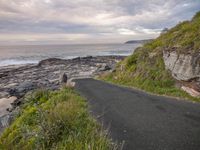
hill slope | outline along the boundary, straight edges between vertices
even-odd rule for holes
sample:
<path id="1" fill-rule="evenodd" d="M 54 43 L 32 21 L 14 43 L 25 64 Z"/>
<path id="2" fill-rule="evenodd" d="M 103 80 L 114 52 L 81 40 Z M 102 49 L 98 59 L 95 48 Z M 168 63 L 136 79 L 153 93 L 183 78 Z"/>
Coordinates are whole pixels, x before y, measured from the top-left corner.
<path id="1" fill-rule="evenodd" d="M 133 54 L 123 61 L 119 63 L 115 71 L 103 78 L 116 83 L 125 85 L 132 86 L 151 92 L 161 94 L 174 96 L 181 97 L 185 97 L 193 99 L 198 100 L 198 98 L 194 98 L 190 96 L 182 90 L 179 89 L 181 88 L 189 93 L 194 96 L 199 96 L 198 94 L 200 91 L 200 26 L 200 12 L 198 12 L 192 19 L 191 21 L 186 21 L 179 24 L 167 32 L 162 34 L 156 39 L 151 42 L 146 44 L 142 47 L 137 48 Z"/>
<path id="2" fill-rule="evenodd" d="M 0 141 L 0 149 L 3 150 L 63 150 L 81 150 L 96 149 L 100 150 L 113 149 L 115 145 L 109 140 L 106 132 L 102 131 L 100 126 L 91 116 L 88 111 L 88 107 L 85 100 L 71 88 L 63 88 L 62 90 L 56 91 L 38 90 L 31 94 L 27 94 L 23 99 L 23 103 L 17 113 L 11 125 L 1 134 Z"/>

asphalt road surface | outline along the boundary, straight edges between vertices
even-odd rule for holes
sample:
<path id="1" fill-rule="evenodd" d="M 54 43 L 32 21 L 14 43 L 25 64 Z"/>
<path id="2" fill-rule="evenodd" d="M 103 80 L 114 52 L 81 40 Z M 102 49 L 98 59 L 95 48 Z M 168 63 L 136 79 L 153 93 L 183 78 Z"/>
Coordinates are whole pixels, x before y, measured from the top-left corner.
<path id="1" fill-rule="evenodd" d="M 136 90 L 113 85 L 100 81 L 92 79 L 79 79 L 75 80 L 76 84 L 75 88 L 89 101 L 90 108 L 92 112 L 97 119 L 103 123 L 104 128 L 109 128 L 110 133 L 113 140 L 119 143 L 124 143 L 123 150 L 200 150 L 200 103 L 195 103 L 158 96 L 150 95 L 144 92 Z"/>

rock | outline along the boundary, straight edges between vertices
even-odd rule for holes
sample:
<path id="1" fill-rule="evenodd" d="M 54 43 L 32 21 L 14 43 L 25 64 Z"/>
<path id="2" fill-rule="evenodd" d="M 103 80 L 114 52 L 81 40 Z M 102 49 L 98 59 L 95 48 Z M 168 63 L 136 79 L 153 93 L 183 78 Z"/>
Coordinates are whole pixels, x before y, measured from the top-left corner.
<path id="1" fill-rule="evenodd" d="M 111 70 L 112 68 L 110 66 L 106 65 L 104 68 L 104 71 Z"/>
<path id="2" fill-rule="evenodd" d="M 99 56 L 95 57 L 89 56 L 88 57 L 78 58 L 66 60 L 62 59 L 52 58 L 40 61 L 38 65 L 27 65 L 19 66 L 5 67 L 0 69 L 0 73 L 2 76 L 0 80 L 0 87 L 1 87 L 0 91 L 2 92 L 4 91 L 19 98 L 23 96 L 27 91 L 36 89 L 36 88 L 59 89 L 62 83 L 67 83 L 67 78 L 60 77 L 60 71 L 65 72 L 65 74 L 71 78 L 88 77 L 93 77 L 98 74 L 101 74 L 102 72 L 111 71 L 110 69 L 114 67 L 117 62 L 124 59 L 124 56 Z M 6 97 L 7 93 L 2 93 L 3 97 Z"/>
<path id="3" fill-rule="evenodd" d="M 158 54 L 155 52 L 151 52 L 153 53 L 149 53 L 149 58 L 152 58 L 156 56 Z"/>
<path id="4" fill-rule="evenodd" d="M 67 74 L 63 73 L 60 78 L 60 83 L 62 84 L 66 84 L 68 79 Z"/>
<path id="5" fill-rule="evenodd" d="M 80 61 L 81 59 L 81 57 L 75 57 L 77 58 L 73 58 L 72 61 Z"/>
<path id="6" fill-rule="evenodd" d="M 54 58 L 47 59 L 42 61 L 40 61 L 38 65 L 31 64 L 16 66 L 4 67 L 0 69 L 0 98 L 6 98 L 6 99 L 0 101 L 0 109 L 6 113 L 10 113 L 4 117 L 0 118 L 0 132 L 2 127 L 6 127 L 9 123 L 9 117 L 18 109 L 20 104 L 26 102 L 24 98 L 22 98 L 26 93 L 33 90 L 38 88 L 42 88 L 52 90 L 56 90 L 63 86 L 67 86 L 74 87 L 75 83 L 68 79 L 68 77 L 72 78 L 93 77 L 97 75 L 103 73 L 98 69 L 102 69 L 106 74 L 106 70 L 110 71 L 109 69 L 113 67 L 117 62 L 124 59 L 124 56 L 100 56 L 94 57 L 90 56 L 82 58 L 79 57 L 74 59 L 66 60 Z M 7 97 L 11 96 L 15 96 L 18 98 L 13 101 L 8 101 Z M 8 106 L 3 105 L 5 102 Z M 59 74 L 62 70 L 63 74 Z M 7 112 L 11 110 L 11 113 Z M 1 106 L 1 102 L 3 103 Z"/>
<path id="7" fill-rule="evenodd" d="M 118 70 L 114 69 L 113 68 L 112 73 L 114 73 Z"/>
<path id="8" fill-rule="evenodd" d="M 111 67 L 106 64 L 104 66 L 103 64 L 99 70 L 100 71 L 107 71 L 113 69 Z"/>
<path id="9" fill-rule="evenodd" d="M 17 83 L 10 83 L 12 84 L 8 84 L 4 87 L 11 89 L 10 88 L 14 87 L 18 85 Z"/>
<path id="10" fill-rule="evenodd" d="M 28 91 L 34 89 L 34 85 L 35 86 L 33 83 L 29 82 L 26 82 L 19 84 L 17 91 L 20 92 Z"/>
<path id="11" fill-rule="evenodd" d="M 165 68 L 171 71 L 172 76 L 181 83 L 182 83 L 181 89 L 185 91 L 191 95 L 197 97 L 199 96 L 200 88 L 200 53 L 190 54 L 178 54 L 175 49 L 172 51 L 163 51 L 163 57 L 165 65 Z M 186 85 L 188 86 L 185 86 Z"/>
<path id="12" fill-rule="evenodd" d="M 89 60 L 93 58 L 93 56 L 87 56 L 85 57 L 81 58 L 84 60 Z"/>
<path id="13" fill-rule="evenodd" d="M 66 85 L 68 87 L 74 87 L 75 86 L 75 82 L 73 82 L 73 79 L 72 79 L 68 80 L 68 81 Z"/>
<path id="14" fill-rule="evenodd" d="M 11 121 L 11 116 L 7 114 L 8 115 L 1 116 L 0 119 L 0 133 L 6 128 L 10 125 Z"/>
<path id="15" fill-rule="evenodd" d="M 51 58 L 43 60 L 38 63 L 38 66 L 47 65 L 49 65 L 57 63 L 62 63 L 66 60 L 55 58 Z"/>
<path id="16" fill-rule="evenodd" d="M 124 56 L 99 56 L 95 57 L 89 56 L 88 57 L 78 58 L 66 60 L 62 59 L 52 58 L 40 61 L 38 65 L 29 65 L 15 66 L 5 67 L 0 69 L 0 97 L 6 97 L 10 95 L 20 98 L 27 92 L 33 90 L 37 88 L 44 88 L 54 90 L 59 89 L 60 86 L 67 83 L 68 77 L 72 78 L 87 77 L 93 77 L 98 74 L 101 74 L 102 72 L 111 71 L 110 69 L 114 67 L 117 62 L 124 59 Z M 59 73 L 62 71 L 65 75 Z"/>
<path id="17" fill-rule="evenodd" d="M 4 73 L 0 73 L 0 78 L 5 77 L 8 75 Z"/>
<path id="18" fill-rule="evenodd" d="M 12 107 L 12 108 L 8 110 L 11 111 L 21 104 L 21 99 L 17 99 L 11 103 Z"/>
<path id="19" fill-rule="evenodd" d="M 19 98 L 23 96 L 29 91 L 36 89 L 37 86 L 31 82 L 25 82 L 21 83 L 16 87 L 12 89 L 9 90 L 10 95 L 15 96 L 17 96 Z"/>
<path id="20" fill-rule="evenodd" d="M 166 69 L 169 69 L 171 72 L 173 77 L 178 80 L 187 81 L 198 78 L 200 78 L 200 53 L 194 55 L 186 54 L 180 54 L 178 55 L 176 51 L 168 52 L 170 51 L 163 51 L 163 56 Z"/>
<path id="21" fill-rule="evenodd" d="M 8 97 L 9 95 L 9 93 L 4 91 L 3 91 L 1 92 L 0 93 L 0 98 Z"/>
<path id="22" fill-rule="evenodd" d="M 11 103 L 12 103 L 17 100 L 17 98 L 13 96 L 12 97 L 6 98 L 4 98 L 0 99 L 0 117 L 4 115 L 8 114 L 7 109 L 11 109 L 12 107 Z"/>
<path id="23" fill-rule="evenodd" d="M 183 86 L 180 88 L 189 94 L 194 97 L 200 97 L 200 92 L 197 91 L 189 87 Z"/>

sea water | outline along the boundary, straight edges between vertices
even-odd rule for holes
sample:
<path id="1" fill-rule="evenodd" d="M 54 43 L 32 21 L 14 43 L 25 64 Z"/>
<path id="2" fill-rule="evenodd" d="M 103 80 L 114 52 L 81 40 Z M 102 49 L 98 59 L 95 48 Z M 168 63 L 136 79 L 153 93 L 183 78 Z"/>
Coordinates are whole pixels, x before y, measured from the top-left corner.
<path id="1" fill-rule="evenodd" d="M 37 63 L 41 60 L 49 58 L 55 58 L 68 59 L 77 57 L 94 56 L 105 56 L 114 55 L 127 56 L 133 53 L 136 47 L 140 46 L 140 44 L 80 44 L 76 45 L 20 45 L 0 46 L 0 66 L 15 65 L 24 64 Z"/>

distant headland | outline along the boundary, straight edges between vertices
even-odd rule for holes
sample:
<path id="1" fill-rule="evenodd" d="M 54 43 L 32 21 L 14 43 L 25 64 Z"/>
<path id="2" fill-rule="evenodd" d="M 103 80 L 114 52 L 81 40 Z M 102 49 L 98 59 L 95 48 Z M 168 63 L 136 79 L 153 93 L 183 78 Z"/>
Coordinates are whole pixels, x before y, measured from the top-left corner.
<path id="1" fill-rule="evenodd" d="M 142 44 L 147 43 L 152 41 L 154 39 L 147 39 L 143 40 L 131 40 L 124 43 L 127 44 L 140 44 L 141 43 Z"/>

